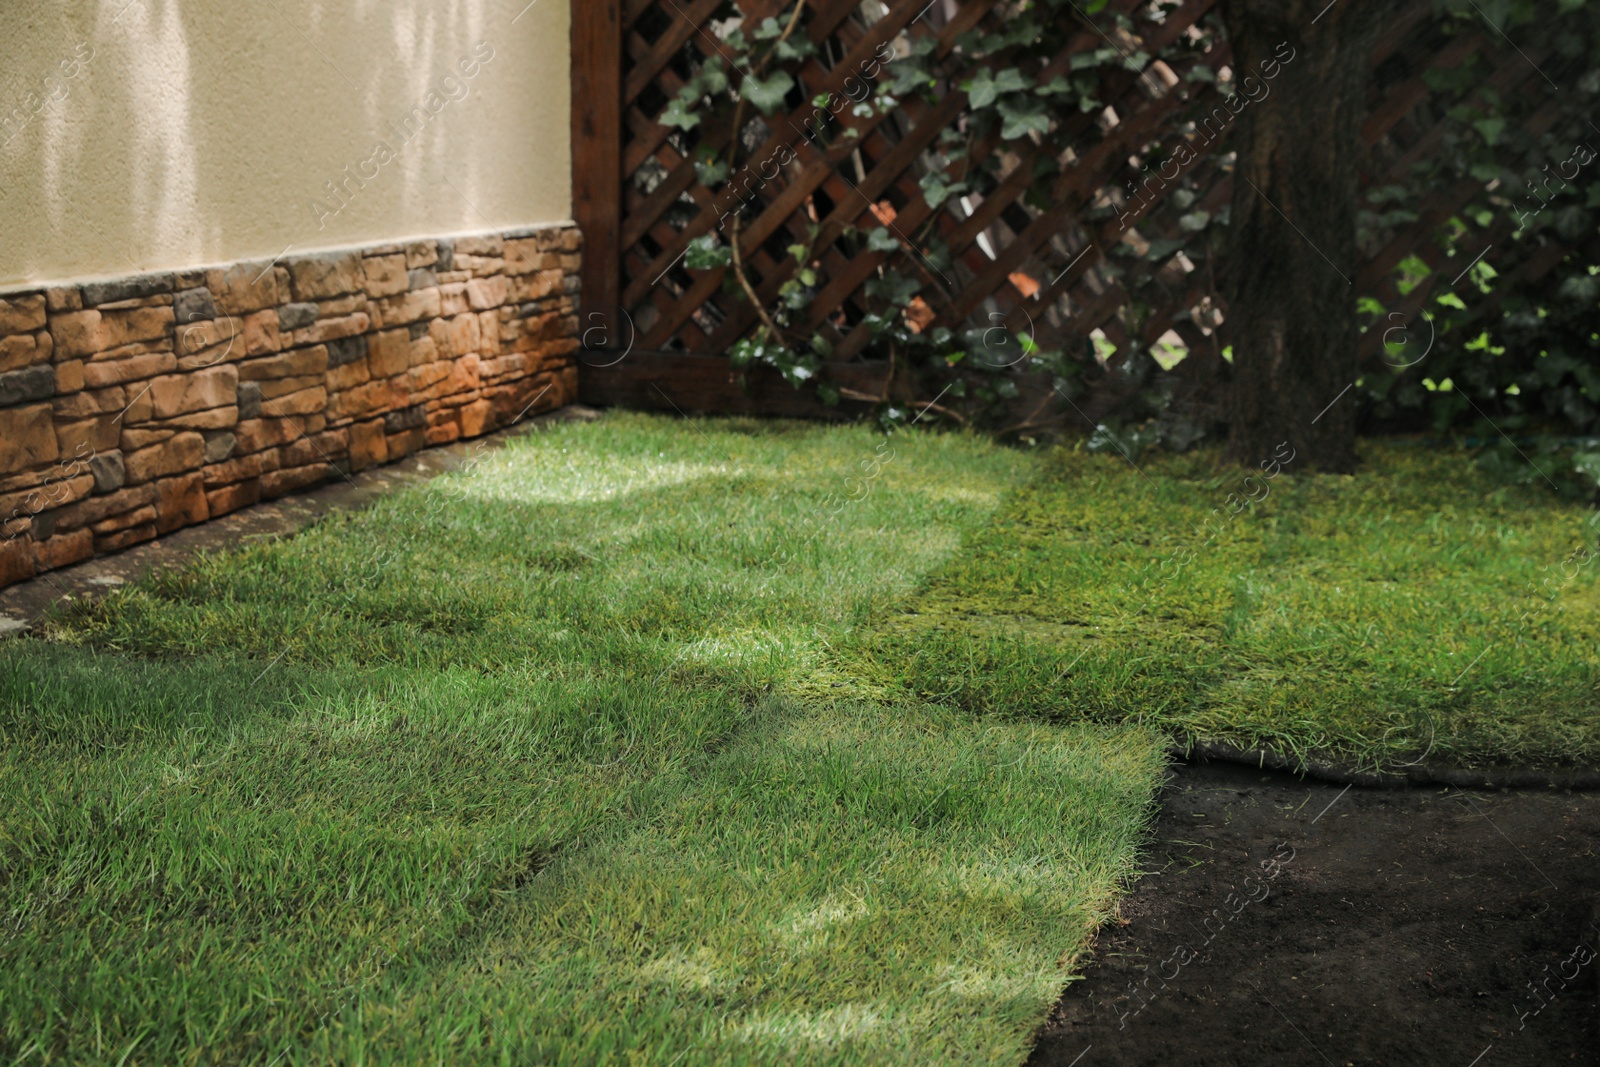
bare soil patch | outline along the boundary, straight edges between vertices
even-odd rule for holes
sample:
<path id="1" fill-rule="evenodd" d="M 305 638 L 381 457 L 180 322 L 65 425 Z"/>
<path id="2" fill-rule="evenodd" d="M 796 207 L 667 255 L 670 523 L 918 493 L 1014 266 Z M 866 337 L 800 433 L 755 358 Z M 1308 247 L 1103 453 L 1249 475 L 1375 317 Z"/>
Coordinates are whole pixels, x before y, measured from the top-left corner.
<path id="1" fill-rule="evenodd" d="M 1085 979 L 1071 985 L 1044 1029 L 1029 1063 L 1036 1067 L 1436 1064 L 1466 1067 L 1600 1063 L 1600 1013 L 1596 1009 L 1596 973 L 1600 968 L 1600 794 L 1564 791 L 1482 792 L 1446 787 L 1370 790 L 1307 781 L 1288 774 L 1218 763 L 1177 764 L 1171 773 L 1142 878 L 1122 906 L 1122 925 L 1103 931 Z"/>

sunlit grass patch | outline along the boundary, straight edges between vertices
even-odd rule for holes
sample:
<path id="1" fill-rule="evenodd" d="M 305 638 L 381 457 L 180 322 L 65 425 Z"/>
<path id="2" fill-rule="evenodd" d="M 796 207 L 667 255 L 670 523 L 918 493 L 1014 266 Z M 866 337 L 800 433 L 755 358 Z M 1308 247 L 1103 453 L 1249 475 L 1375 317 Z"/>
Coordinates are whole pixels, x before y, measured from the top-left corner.
<path id="1" fill-rule="evenodd" d="M 778 711 L 709 765 L 651 827 L 557 864 L 526 897 L 510 902 L 472 965 L 502 975 L 505 988 L 483 995 L 513 1003 L 528 984 L 609 1005 L 605 1032 L 585 1033 L 583 1012 L 518 1020 L 532 1060 L 637 1055 L 645 1062 L 667 1062 L 690 1047 L 695 1063 L 882 1062 L 1018 1063 L 1127 875 L 1160 765 L 1159 746 L 1140 730 L 981 723 L 947 712 L 850 704 L 792 715 Z M 706 1021 L 662 1046 L 650 1020 L 672 1009 Z M 552 944 L 562 945 L 535 976 L 498 965 Z"/>
<path id="2" fill-rule="evenodd" d="M 206 558 L 55 618 L 42 639 L 0 644 L 0 901 L 0 1051 L 21 1061 L 311 1063 L 686 1062 L 834 1062 L 891 1059 L 1014 1062 L 1127 871 L 1160 761 L 1154 737 L 1125 731 L 984 723 L 921 705 L 841 704 L 839 648 L 917 588 L 1025 475 L 1029 460 L 972 437 L 728 421 L 700 423 L 622 415 L 521 438 L 444 477 L 284 539 Z"/>

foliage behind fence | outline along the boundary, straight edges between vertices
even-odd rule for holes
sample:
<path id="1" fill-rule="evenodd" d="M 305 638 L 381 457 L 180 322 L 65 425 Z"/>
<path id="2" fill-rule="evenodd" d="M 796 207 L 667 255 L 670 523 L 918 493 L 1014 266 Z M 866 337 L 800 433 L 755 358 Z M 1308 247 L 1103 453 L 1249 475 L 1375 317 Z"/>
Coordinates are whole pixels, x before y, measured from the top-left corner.
<path id="1" fill-rule="evenodd" d="M 623 313 L 598 339 L 634 351 L 730 355 L 735 366 L 765 363 L 831 401 L 930 400 L 942 385 L 938 414 L 1001 422 L 1020 433 L 1059 416 L 1085 423 L 1159 416 L 1160 432 L 1180 445 L 1201 435 L 1219 416 L 1215 395 L 1226 374 L 1226 230 L 1233 191 L 1230 140 L 1243 112 L 1266 97 L 1300 50 L 1288 41 L 1262 70 L 1234 71 L 1213 0 L 1071 2 L 784 0 L 617 0 L 621 110 L 599 158 L 621 170 L 609 221 L 616 257 L 590 287 L 589 314 Z M 1495 329 L 1595 234 L 1588 221 L 1531 225 L 1506 199 L 1514 176 L 1539 166 L 1582 105 L 1586 59 L 1537 44 L 1527 53 L 1486 17 L 1451 15 L 1423 1 L 1397 6 L 1373 59 L 1360 264 L 1329 264 L 1328 285 L 1348 286 L 1367 317 L 1362 388 L 1374 413 L 1396 423 L 1442 388 L 1433 365 L 1486 363 L 1471 346 L 1504 347 Z M 1567 419 L 1588 430 L 1600 387 L 1565 370 Z M 852 360 L 886 364 L 877 391 L 846 386 L 830 368 Z M 1043 370 L 1056 388 L 1018 414 L 1017 374 Z M 1519 374 L 1510 361 L 1476 382 L 1500 405 Z"/>

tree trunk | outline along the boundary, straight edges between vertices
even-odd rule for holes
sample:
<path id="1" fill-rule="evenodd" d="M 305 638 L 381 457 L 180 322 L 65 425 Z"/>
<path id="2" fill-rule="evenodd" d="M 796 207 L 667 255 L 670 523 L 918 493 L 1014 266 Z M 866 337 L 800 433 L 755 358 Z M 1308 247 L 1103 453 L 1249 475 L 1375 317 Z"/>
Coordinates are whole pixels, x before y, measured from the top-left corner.
<path id="1" fill-rule="evenodd" d="M 1356 310 L 1358 171 L 1370 62 L 1385 5 L 1375 0 L 1221 0 L 1234 58 L 1235 88 L 1248 101 L 1239 113 L 1227 289 L 1227 333 L 1234 351 L 1229 402 L 1229 458 L 1252 466 L 1276 460 L 1287 465 L 1347 473 L 1355 468 L 1355 399 L 1345 392 L 1355 381 L 1359 329 Z"/>

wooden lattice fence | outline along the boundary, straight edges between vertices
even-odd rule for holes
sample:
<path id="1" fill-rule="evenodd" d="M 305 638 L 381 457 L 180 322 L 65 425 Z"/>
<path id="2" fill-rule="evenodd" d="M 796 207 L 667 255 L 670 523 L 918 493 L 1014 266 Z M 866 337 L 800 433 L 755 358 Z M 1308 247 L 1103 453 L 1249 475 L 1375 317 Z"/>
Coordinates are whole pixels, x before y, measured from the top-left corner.
<path id="1" fill-rule="evenodd" d="M 797 88 L 777 114 L 687 130 L 659 122 L 675 94 L 722 47 L 724 0 L 590 0 L 574 7 L 575 204 L 584 234 L 585 396 L 594 401 L 689 409 L 805 413 L 818 407 L 769 374 L 735 382 L 721 356 L 762 325 L 758 307 L 722 266 L 696 270 L 684 263 L 692 241 L 714 232 L 733 243 L 758 302 L 769 307 L 802 268 L 815 275 L 814 297 L 794 327 L 832 350 L 827 372 L 852 396 L 872 396 L 890 372 L 873 349 L 872 315 L 886 310 L 870 284 L 896 256 L 921 284 L 909 316 L 917 330 L 991 330 L 1001 325 L 1045 348 L 1081 353 L 1097 392 L 1077 407 L 1090 422 L 1117 403 L 1119 365 L 1093 353 L 1159 350 L 1184 357 L 1176 372 L 1198 396 L 1222 374 L 1227 314 L 1221 296 L 1225 256 L 1203 220 L 1225 217 L 1233 194 L 1228 137 L 1242 98 L 1216 89 L 1231 57 L 1214 24 L 1213 0 L 1114 0 L 1034 69 L 1041 83 L 1074 69 L 1074 58 L 1110 46 L 1145 59 L 1141 68 L 1101 67 L 1097 109 L 1064 118 L 1073 148 L 1059 155 L 1028 138 L 987 137 L 960 160 L 944 163 L 934 150 L 941 133 L 963 123 L 971 68 L 959 44 L 968 34 L 1003 29 L 1010 5 L 1000 0 L 811 0 L 798 26 L 816 48 L 790 67 Z M 1368 184 L 1397 185 L 1445 136 L 1444 102 L 1430 99 L 1428 70 L 1455 67 L 1477 51 L 1493 58 L 1491 86 L 1504 96 L 1532 90 L 1538 56 L 1525 57 L 1486 31 L 1442 37 L 1426 0 L 1398 7 L 1377 51 L 1371 113 L 1364 129 Z M 1411 319 L 1432 295 L 1439 275 L 1402 294 L 1394 269 L 1413 254 L 1435 267 L 1448 255 L 1440 227 L 1484 190 L 1481 180 L 1439 190 L 1367 239 L 1368 261 L 1343 271 L 1354 292 Z M 909 93 L 893 109 L 840 107 L 822 137 L 821 101 L 853 100 L 901 56 L 929 48 L 939 89 L 931 98 Z M 968 181 L 977 160 L 1001 161 L 983 190 L 930 204 L 928 172 L 943 167 L 943 184 Z M 697 181 L 696 160 L 725 150 L 735 136 L 744 138 L 744 165 L 713 189 Z M 1535 277 L 1558 264 L 1567 250 L 1547 244 L 1514 265 L 1520 277 Z M 736 0 L 745 24 L 794 10 L 785 0 Z M 859 234 L 877 226 L 893 230 L 896 248 L 865 247 Z M 1183 162 L 1175 174 L 1149 172 L 1150 152 Z M 1051 175 L 1049 197 L 1028 196 L 1041 171 Z M 1381 329 L 1365 334 L 1364 359 L 1378 353 Z M 941 267 L 927 254 L 935 241 L 949 252 Z M 1503 239 L 1515 222 L 1509 214 L 1492 232 Z M 790 253 L 797 244 L 811 249 L 804 263 Z"/>

